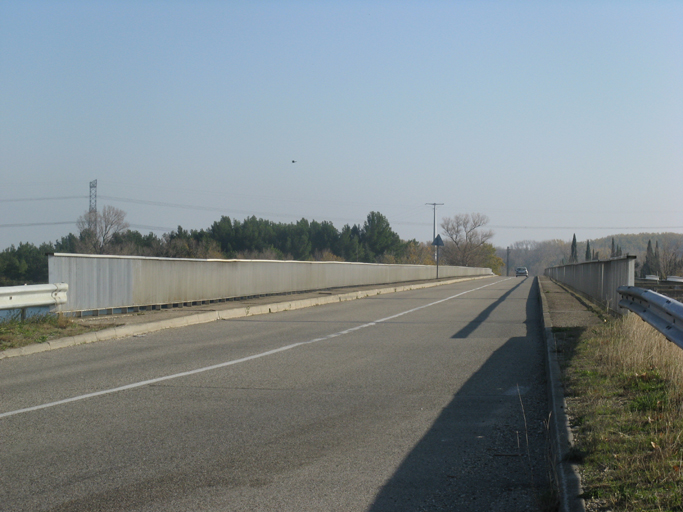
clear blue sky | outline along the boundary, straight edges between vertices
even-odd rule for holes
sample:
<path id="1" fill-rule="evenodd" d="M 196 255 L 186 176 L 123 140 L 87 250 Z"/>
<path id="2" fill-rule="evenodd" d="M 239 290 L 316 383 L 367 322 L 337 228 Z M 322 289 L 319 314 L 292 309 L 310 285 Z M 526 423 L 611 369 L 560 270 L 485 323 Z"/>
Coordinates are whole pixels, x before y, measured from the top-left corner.
<path id="1" fill-rule="evenodd" d="M 16 243 L 52 241 L 76 229 L 74 223 L 12 228 L 12 224 L 73 222 L 88 209 L 89 181 L 98 179 L 98 206 L 110 204 L 128 212 L 128 221 L 142 232 L 208 227 L 223 214 L 239 220 L 252 215 L 277 221 L 330 220 L 338 227 L 363 222 L 369 211 L 382 212 L 402 238 L 426 241 L 432 237 L 432 202 L 446 203 L 437 210 L 438 218 L 476 211 L 489 215 L 497 247 L 521 240 L 580 239 L 647 231 L 683 231 L 683 2 L 577 1 L 500 2 L 488 1 L 5 1 L 0 4 L 0 250 Z"/>

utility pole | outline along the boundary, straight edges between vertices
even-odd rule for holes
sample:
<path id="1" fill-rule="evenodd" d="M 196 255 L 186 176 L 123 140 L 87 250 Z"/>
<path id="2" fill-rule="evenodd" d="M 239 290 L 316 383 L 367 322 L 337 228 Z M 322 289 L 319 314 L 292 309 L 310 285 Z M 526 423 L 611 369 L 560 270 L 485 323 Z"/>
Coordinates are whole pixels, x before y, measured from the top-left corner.
<path id="1" fill-rule="evenodd" d="M 439 275 L 439 247 L 444 245 L 442 238 L 441 238 L 439 234 L 434 240 L 432 244 L 433 245 L 435 246 L 437 256 L 436 259 L 436 278 L 438 281 Z"/>
<path id="2" fill-rule="evenodd" d="M 445 203 L 426 203 L 424 204 L 433 206 L 434 215 L 433 228 L 433 233 L 432 240 L 436 240 L 436 208 L 438 205 L 442 205 Z M 434 255 L 435 260 L 437 259 L 438 255 L 438 250 L 435 246 L 435 257 Z"/>

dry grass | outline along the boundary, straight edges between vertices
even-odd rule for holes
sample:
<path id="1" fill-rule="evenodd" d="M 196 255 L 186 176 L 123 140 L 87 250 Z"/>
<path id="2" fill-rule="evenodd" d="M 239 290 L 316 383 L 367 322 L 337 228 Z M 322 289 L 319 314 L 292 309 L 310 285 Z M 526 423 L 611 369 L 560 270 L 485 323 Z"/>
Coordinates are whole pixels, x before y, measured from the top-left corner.
<path id="1" fill-rule="evenodd" d="M 633 314 L 623 319 L 583 332 L 566 352 L 572 356 L 566 361 L 565 376 L 568 393 L 568 409 L 575 433 L 575 453 L 582 462 L 583 483 L 589 510 L 683 510 L 683 355 L 683 351 Z"/>
<path id="2" fill-rule="evenodd" d="M 48 315 L 46 316 L 35 316 L 26 320 L 12 319 L 0 322 L 0 351 L 12 348 L 18 348 L 34 344 L 93 331 L 98 331 L 111 325 L 88 326 L 80 324 L 68 318 L 61 316 Z"/>
<path id="3" fill-rule="evenodd" d="M 683 402 L 683 350 L 669 341 L 661 334 L 635 314 L 631 314 L 620 321 L 610 323 L 606 334 L 608 342 L 601 345 L 601 349 L 598 353 L 604 361 L 613 367 L 615 371 L 620 371 L 625 374 L 651 371 L 655 370 L 666 383 L 670 399 L 679 402 Z"/>

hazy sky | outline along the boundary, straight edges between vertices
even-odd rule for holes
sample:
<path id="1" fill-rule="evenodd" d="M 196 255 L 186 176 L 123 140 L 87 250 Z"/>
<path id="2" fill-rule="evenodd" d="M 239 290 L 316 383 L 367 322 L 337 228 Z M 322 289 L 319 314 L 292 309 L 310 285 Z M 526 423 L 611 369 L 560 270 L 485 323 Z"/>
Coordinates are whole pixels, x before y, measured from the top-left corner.
<path id="1" fill-rule="evenodd" d="M 223 214 L 239 220 L 254 215 L 275 221 L 330 220 L 339 229 L 345 224 L 362 224 L 370 210 L 382 212 L 403 239 L 431 240 L 433 212 L 425 203 L 440 202 L 436 219 L 470 211 L 488 214 L 497 247 L 526 239 L 591 239 L 617 233 L 668 231 L 683 233 L 683 2 L 677 1 L 500 1 L 58 1 L 4 0 L 0 7 L 0 250 L 14 243 L 53 241 L 75 230 L 75 219 L 88 209 L 89 181 L 98 179 L 98 207 L 109 204 L 127 211 L 130 224 L 141 232 L 207 228 Z"/>

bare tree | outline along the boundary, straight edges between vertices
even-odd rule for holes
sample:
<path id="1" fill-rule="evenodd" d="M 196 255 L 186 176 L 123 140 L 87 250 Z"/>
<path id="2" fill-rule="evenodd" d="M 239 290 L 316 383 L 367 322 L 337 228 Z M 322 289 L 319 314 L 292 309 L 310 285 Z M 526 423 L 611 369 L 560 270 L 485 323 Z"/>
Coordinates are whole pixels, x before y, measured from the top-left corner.
<path id="1" fill-rule="evenodd" d="M 677 244 L 667 240 L 662 246 L 659 260 L 661 277 L 665 277 L 669 276 L 678 275 L 683 271 L 683 257 L 679 257 L 679 255 L 683 254 L 680 243 Z"/>
<path id="2" fill-rule="evenodd" d="M 94 254 L 104 254 L 108 249 L 113 237 L 117 234 L 125 232 L 130 226 L 125 220 L 126 212 L 112 206 L 106 205 L 101 212 L 87 212 L 77 219 L 76 224 L 79 231 L 79 239 L 78 248 L 79 252 Z"/>
<path id="3" fill-rule="evenodd" d="M 528 268 L 530 275 L 542 275 L 545 268 L 560 264 L 563 260 L 567 262 L 570 252 L 570 243 L 566 241 L 556 239 L 539 242 L 530 240 L 517 241 L 510 245 L 510 259 L 509 257 L 510 268 L 513 269 L 518 266 L 524 266 Z M 501 248 L 498 252 L 500 257 L 506 258 L 506 248 Z"/>
<path id="4" fill-rule="evenodd" d="M 441 223 L 441 228 L 449 240 L 446 246 L 446 259 L 450 264 L 464 266 L 476 266 L 482 257 L 482 250 L 494 234 L 492 230 L 483 229 L 490 219 L 485 215 L 478 213 L 458 214 L 451 218 L 444 218 Z"/>

